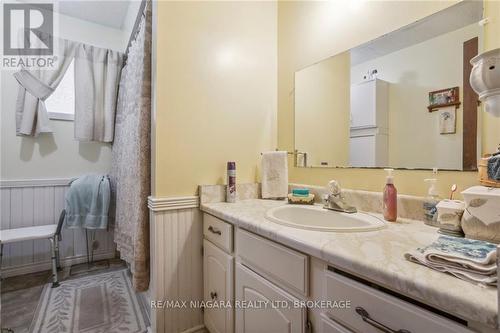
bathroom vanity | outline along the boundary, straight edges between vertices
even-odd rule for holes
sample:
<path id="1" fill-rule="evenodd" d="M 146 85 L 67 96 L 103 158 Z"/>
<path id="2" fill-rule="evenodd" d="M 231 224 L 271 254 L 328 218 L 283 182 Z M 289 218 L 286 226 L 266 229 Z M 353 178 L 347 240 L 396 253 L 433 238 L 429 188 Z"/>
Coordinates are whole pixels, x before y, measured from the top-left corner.
<path id="1" fill-rule="evenodd" d="M 362 333 L 393 332 L 407 333 L 430 332 L 450 333 L 455 332 L 495 332 L 497 317 L 497 297 L 495 288 L 483 288 L 404 260 L 404 251 L 424 245 L 435 236 L 436 229 L 426 226 L 422 222 L 403 219 L 381 230 L 364 232 L 323 232 L 304 230 L 275 223 L 266 218 L 267 211 L 287 204 L 283 201 L 252 199 L 230 204 L 222 202 L 202 203 L 204 244 L 204 301 L 208 304 L 223 304 L 227 306 L 207 306 L 204 310 L 205 325 L 210 332 L 332 332 L 339 333 L 358 332 Z"/>

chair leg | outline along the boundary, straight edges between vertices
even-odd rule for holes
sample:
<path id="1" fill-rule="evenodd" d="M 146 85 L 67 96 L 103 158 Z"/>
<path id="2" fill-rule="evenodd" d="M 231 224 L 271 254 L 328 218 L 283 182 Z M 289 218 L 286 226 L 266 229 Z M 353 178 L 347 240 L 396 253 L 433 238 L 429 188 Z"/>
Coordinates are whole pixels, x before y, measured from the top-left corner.
<path id="1" fill-rule="evenodd" d="M 55 251 L 56 257 L 56 266 L 58 271 L 60 271 L 62 270 L 60 260 L 60 255 L 59 240 L 57 234 L 54 238 Z"/>
<path id="2" fill-rule="evenodd" d="M 52 288 L 55 288 L 59 286 L 57 271 L 57 263 L 56 252 L 55 237 L 53 238 L 49 238 L 51 249 L 51 253 L 52 271 L 53 279 Z"/>

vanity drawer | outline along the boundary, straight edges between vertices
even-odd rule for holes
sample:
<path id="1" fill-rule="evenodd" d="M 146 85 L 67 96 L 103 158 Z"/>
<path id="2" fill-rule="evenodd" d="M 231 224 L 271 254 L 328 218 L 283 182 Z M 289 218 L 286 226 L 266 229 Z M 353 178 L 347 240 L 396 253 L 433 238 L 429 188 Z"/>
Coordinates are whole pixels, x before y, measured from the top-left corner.
<path id="1" fill-rule="evenodd" d="M 203 231 L 204 237 L 220 247 L 229 253 L 233 252 L 233 227 L 230 223 L 225 222 L 220 219 L 208 214 L 204 214 L 203 219 Z"/>
<path id="2" fill-rule="evenodd" d="M 338 323 L 327 315 L 323 313 L 323 314 L 320 315 L 321 323 L 321 330 L 318 332 L 325 333 L 353 333 L 353 332 L 347 329 Z"/>
<path id="3" fill-rule="evenodd" d="M 236 253 L 244 264 L 251 267 L 256 271 L 276 284 L 296 294 L 307 296 L 308 292 L 308 256 L 296 251 L 241 229 L 236 229 Z"/>
<path id="4" fill-rule="evenodd" d="M 333 301 L 351 301 L 351 308 L 328 309 L 328 317 L 340 323 L 356 332 L 369 333 L 379 333 L 382 332 L 373 325 L 380 323 L 396 332 L 400 330 L 407 330 L 401 332 L 420 333 L 436 332 L 443 333 L 473 333 L 469 329 L 453 321 L 388 294 L 347 278 L 339 274 L 328 271 L 326 275 L 326 289 L 327 299 Z M 364 316 L 368 315 L 372 319 L 363 320 L 362 315 L 364 311 Z"/>

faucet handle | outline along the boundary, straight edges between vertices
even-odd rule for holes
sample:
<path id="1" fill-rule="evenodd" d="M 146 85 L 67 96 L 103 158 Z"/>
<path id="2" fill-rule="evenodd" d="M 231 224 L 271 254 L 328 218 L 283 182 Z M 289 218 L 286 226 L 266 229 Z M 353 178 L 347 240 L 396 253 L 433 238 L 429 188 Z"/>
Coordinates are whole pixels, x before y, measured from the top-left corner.
<path id="1" fill-rule="evenodd" d="M 340 195 L 341 191 L 341 188 L 339 182 L 335 180 L 330 180 L 328 184 L 328 189 L 330 193 L 330 194 L 335 195 Z"/>

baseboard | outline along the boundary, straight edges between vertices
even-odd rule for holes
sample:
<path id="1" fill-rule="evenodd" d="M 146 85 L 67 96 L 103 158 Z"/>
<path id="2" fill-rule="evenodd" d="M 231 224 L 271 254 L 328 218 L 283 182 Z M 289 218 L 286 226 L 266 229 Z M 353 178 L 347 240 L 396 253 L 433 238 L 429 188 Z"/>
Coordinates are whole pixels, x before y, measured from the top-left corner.
<path id="1" fill-rule="evenodd" d="M 2 278 L 10 277 L 15 276 L 33 273 L 51 269 L 51 261 L 46 261 L 42 262 L 3 268 L 1 271 Z M 61 259 L 61 265 L 65 267 L 78 264 L 83 263 L 87 261 L 87 256 L 82 254 L 81 256 L 69 257 Z M 115 257 L 115 251 L 97 254 L 94 254 L 94 260 L 111 259 Z"/>
<path id="2" fill-rule="evenodd" d="M 207 332 L 204 325 L 202 324 L 181 332 L 182 333 L 194 333 L 203 332 Z"/>

